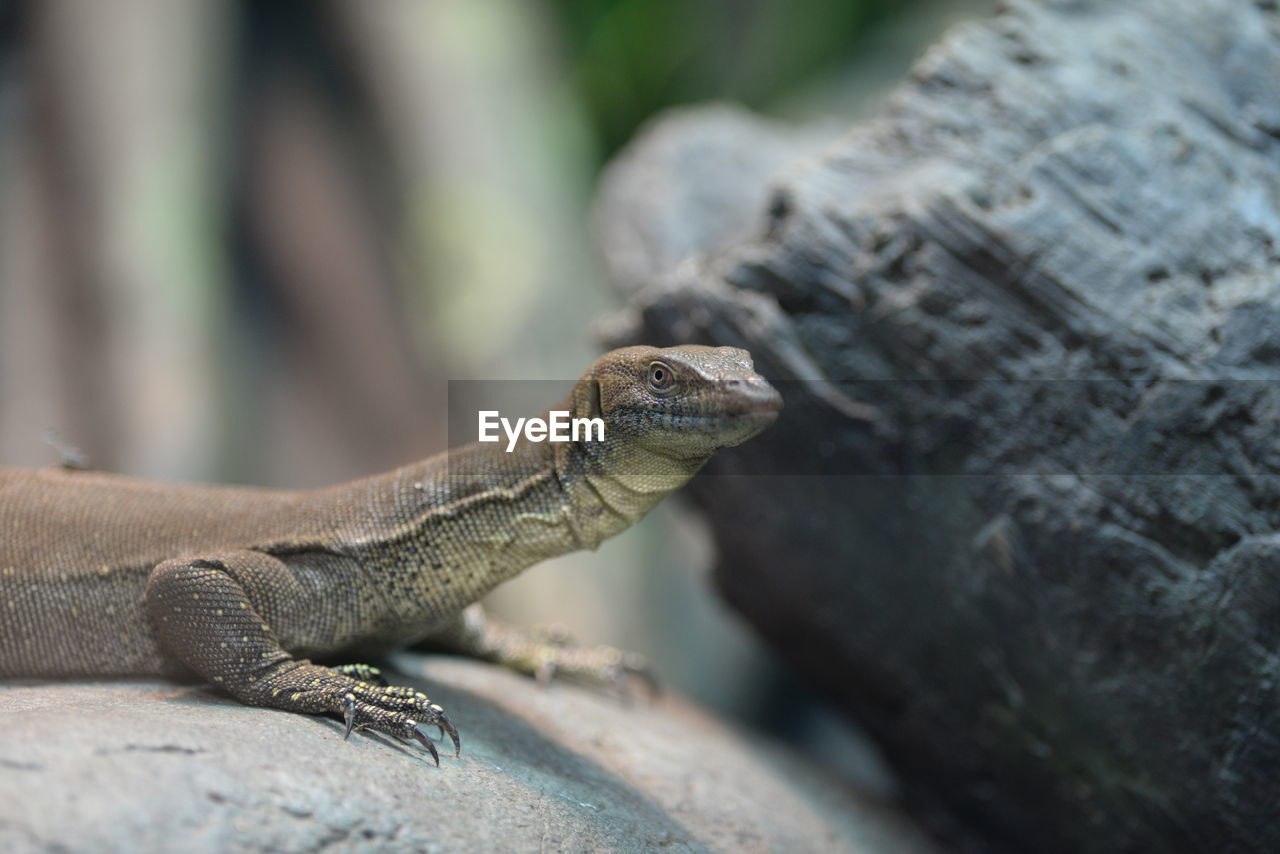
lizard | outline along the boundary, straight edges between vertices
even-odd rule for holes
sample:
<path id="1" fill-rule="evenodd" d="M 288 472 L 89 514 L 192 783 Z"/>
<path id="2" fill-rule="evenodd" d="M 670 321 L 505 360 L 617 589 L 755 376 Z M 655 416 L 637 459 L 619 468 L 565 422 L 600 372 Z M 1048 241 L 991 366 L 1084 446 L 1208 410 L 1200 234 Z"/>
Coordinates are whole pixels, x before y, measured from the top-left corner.
<path id="1" fill-rule="evenodd" d="M 591 365 L 557 409 L 604 421 L 604 437 L 552 443 L 521 436 L 509 452 L 503 444 L 467 444 L 392 471 L 330 487 L 305 490 L 157 482 L 116 474 L 69 468 L 0 468 L 0 678 L 141 675 L 204 681 L 248 705 L 343 717 L 345 737 L 364 729 L 421 745 L 440 764 L 431 728 L 450 736 L 456 757 L 462 752 L 458 731 L 442 707 L 414 688 L 387 685 L 373 666 L 317 664 L 373 655 L 428 640 L 536 675 L 550 664 L 568 673 L 603 679 L 643 668 L 611 647 L 560 648 L 487 618 L 477 602 L 490 589 L 543 559 L 597 545 L 639 521 L 659 501 L 689 480 L 717 450 L 747 441 L 776 420 L 782 396 L 755 370 L 750 354 L 742 349 L 688 345 L 667 348 L 627 347 L 604 354 Z"/>

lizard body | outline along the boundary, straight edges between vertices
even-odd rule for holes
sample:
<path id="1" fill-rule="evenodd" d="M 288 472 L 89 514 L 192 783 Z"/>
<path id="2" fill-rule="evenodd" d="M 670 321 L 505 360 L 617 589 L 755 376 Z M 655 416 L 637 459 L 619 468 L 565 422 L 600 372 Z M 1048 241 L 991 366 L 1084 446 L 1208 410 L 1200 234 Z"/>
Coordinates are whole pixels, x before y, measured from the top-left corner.
<path id="1" fill-rule="evenodd" d="M 199 675 L 246 703 L 302 712 L 343 714 L 348 731 L 367 728 L 418 741 L 437 754 L 422 725 L 437 725 L 459 740 L 444 711 L 416 691 L 373 684 L 371 667 L 322 667 L 309 659 L 386 651 L 430 636 L 450 639 L 470 652 L 533 670 L 529 643 L 486 628 L 470 605 L 499 583 L 540 560 L 597 544 L 638 521 L 658 501 L 688 480 L 717 449 L 747 440 L 773 421 L 782 402 L 742 350 L 690 346 L 664 349 L 633 347 L 607 353 L 594 363 L 559 408 L 605 421 L 605 441 L 560 443 L 519 441 L 511 452 L 492 444 L 471 444 L 388 473 L 328 488 L 298 491 L 160 483 L 88 471 L 0 469 L 0 676 Z M 616 658 L 565 657 L 564 666 L 592 671 L 619 665 Z"/>

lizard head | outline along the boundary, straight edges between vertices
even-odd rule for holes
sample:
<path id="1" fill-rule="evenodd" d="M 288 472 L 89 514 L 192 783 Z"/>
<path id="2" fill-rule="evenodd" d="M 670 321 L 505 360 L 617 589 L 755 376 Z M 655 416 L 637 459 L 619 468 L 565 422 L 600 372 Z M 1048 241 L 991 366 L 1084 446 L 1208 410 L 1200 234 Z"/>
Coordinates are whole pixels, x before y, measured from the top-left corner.
<path id="1" fill-rule="evenodd" d="M 737 445 L 760 433 L 775 420 L 782 407 L 782 396 L 756 371 L 749 353 L 738 348 L 688 345 L 665 348 L 638 346 L 614 350 L 600 357 L 582 378 L 575 395 L 578 412 L 586 411 L 605 420 L 605 438 L 675 458 L 691 460 L 708 457 L 720 448 Z"/>

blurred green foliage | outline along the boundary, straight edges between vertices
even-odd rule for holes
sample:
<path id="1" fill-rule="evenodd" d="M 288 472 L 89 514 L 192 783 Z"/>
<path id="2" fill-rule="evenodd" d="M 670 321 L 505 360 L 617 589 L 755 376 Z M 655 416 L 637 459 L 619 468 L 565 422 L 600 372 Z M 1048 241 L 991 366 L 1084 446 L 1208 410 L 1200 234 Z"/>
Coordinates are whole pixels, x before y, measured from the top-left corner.
<path id="1" fill-rule="evenodd" d="M 804 80 L 834 69 L 848 57 L 871 26 L 909 10 L 910 0 L 611 0 L 547 0 L 559 20 L 570 78 L 598 133 L 601 155 L 606 157 L 623 145 L 645 119 L 667 106 L 711 99 L 730 99 L 760 109 Z"/>

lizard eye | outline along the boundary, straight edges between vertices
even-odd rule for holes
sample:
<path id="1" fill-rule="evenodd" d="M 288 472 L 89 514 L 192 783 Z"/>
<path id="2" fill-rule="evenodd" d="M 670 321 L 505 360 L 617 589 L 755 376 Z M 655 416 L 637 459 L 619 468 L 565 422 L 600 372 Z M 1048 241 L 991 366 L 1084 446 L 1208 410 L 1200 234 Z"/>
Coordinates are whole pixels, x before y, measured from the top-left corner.
<path id="1" fill-rule="evenodd" d="M 654 362 L 649 365 L 647 383 L 651 390 L 659 393 L 668 391 L 673 387 L 675 380 L 674 371 L 667 365 L 661 362 Z"/>

